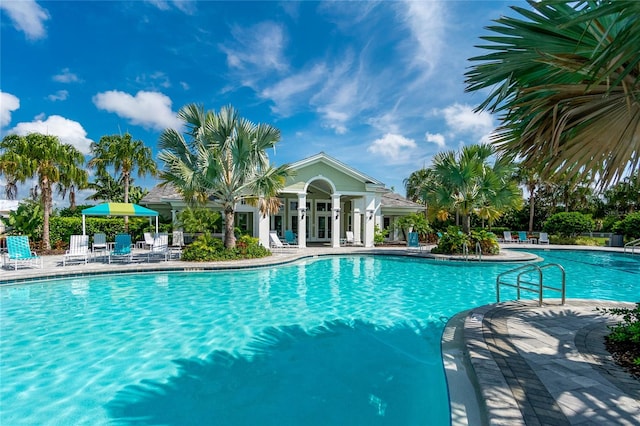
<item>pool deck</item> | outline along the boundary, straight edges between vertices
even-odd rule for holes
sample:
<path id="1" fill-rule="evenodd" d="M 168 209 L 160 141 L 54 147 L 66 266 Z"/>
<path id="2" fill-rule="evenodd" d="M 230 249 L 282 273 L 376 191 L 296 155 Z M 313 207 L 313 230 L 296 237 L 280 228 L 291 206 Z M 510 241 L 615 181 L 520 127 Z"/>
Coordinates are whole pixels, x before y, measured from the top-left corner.
<path id="1" fill-rule="evenodd" d="M 453 425 L 479 424 L 502 425 L 580 425 L 601 424 L 640 425 L 640 382 L 616 365 L 604 347 L 603 337 L 615 319 L 595 311 L 595 307 L 633 307 L 633 303 L 571 299 L 564 305 L 553 299 L 541 307 L 532 301 L 484 305 L 459 314 L 450 320 L 443 334 L 442 345 L 451 403 Z M 448 258 L 400 246 L 375 248 L 349 247 L 334 248 L 320 246 L 301 249 L 287 249 L 266 258 L 231 262 L 195 263 L 176 260 L 147 262 L 146 251 L 135 250 L 134 262 L 108 264 L 104 258 L 93 259 L 87 264 L 82 263 L 62 266 L 62 256 L 43 256 L 43 268 L 0 269 L 0 286 L 41 278 L 49 279 L 93 274 L 168 271 L 191 271 L 263 267 L 288 263 L 302 258 L 346 254 L 383 254 L 433 258 L 439 260 Z M 536 259 L 532 255 L 508 249 L 591 249 L 622 252 L 620 248 L 517 244 L 501 244 L 503 251 L 499 256 L 483 257 L 483 261 L 517 262 Z M 465 261 L 459 255 L 454 260 Z"/>

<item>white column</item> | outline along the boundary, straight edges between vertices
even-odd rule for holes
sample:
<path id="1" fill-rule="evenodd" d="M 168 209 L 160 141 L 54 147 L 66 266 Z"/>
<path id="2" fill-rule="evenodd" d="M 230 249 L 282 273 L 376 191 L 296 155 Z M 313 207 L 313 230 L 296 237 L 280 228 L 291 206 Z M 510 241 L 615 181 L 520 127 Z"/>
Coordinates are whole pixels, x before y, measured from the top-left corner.
<path id="1" fill-rule="evenodd" d="M 376 219 L 376 215 L 379 213 L 377 210 L 376 200 L 374 196 L 368 194 L 365 198 L 365 204 L 366 206 L 364 220 L 365 220 L 364 233 L 364 243 L 365 247 L 374 247 L 374 235 Z"/>
<path id="2" fill-rule="evenodd" d="M 364 209 L 364 199 L 361 197 L 352 200 L 353 210 L 353 215 L 352 220 L 354 236 L 354 245 L 362 245 L 362 216 Z"/>
<path id="3" fill-rule="evenodd" d="M 269 235 L 270 227 L 270 215 L 264 215 L 264 216 L 260 213 L 258 207 L 254 211 L 254 217 L 258 216 L 257 217 L 257 224 L 259 243 L 266 248 L 270 247 Z M 254 218 L 254 227 L 256 221 Z"/>
<path id="4" fill-rule="evenodd" d="M 342 214 L 340 207 L 340 194 L 332 194 L 332 247 L 336 248 L 340 246 L 340 226 Z"/>
<path id="5" fill-rule="evenodd" d="M 302 194 L 298 194 L 298 244 L 300 248 L 306 248 L 306 224 L 307 216 L 309 212 L 306 211 L 306 193 Z"/>

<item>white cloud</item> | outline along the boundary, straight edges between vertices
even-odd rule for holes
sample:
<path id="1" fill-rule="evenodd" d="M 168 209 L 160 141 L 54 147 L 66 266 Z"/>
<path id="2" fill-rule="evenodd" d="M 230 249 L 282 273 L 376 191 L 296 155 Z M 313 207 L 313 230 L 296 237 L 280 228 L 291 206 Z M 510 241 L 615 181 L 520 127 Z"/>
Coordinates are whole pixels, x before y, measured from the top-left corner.
<path id="1" fill-rule="evenodd" d="M 457 135 L 464 134 L 474 136 L 479 141 L 486 139 L 487 135 L 493 131 L 495 126 L 493 121 L 493 117 L 489 113 L 484 111 L 479 113 L 473 112 L 473 107 L 456 103 L 441 110 L 439 114 L 443 116 L 448 127 L 452 134 Z"/>
<path id="2" fill-rule="evenodd" d="M 383 137 L 376 140 L 367 148 L 368 152 L 382 156 L 388 162 L 393 164 L 402 163 L 406 161 L 410 158 L 411 154 L 417 147 L 416 142 L 412 139 L 405 138 L 404 136 L 396 134 L 387 133 Z"/>
<path id="3" fill-rule="evenodd" d="M 289 115 L 294 107 L 300 104 L 300 97 L 308 93 L 316 87 L 322 80 L 326 78 L 326 67 L 322 64 L 317 64 L 309 69 L 285 78 L 273 85 L 264 89 L 259 94 L 261 98 L 272 100 L 275 105 L 271 107 L 273 112 L 284 116 Z"/>
<path id="4" fill-rule="evenodd" d="M 231 32 L 235 40 L 231 42 L 220 45 L 221 50 L 226 54 L 228 67 L 258 75 L 268 71 L 275 71 L 282 72 L 288 70 L 288 65 L 283 55 L 283 50 L 286 43 L 286 36 L 283 27 L 273 22 L 262 22 L 248 28 L 237 26 L 232 28 Z"/>
<path id="5" fill-rule="evenodd" d="M 165 11 L 170 10 L 172 5 L 179 10 L 185 13 L 190 15 L 194 13 L 196 8 L 195 1 L 191 0 L 145 0 L 145 2 L 151 4 L 161 10 Z"/>
<path id="6" fill-rule="evenodd" d="M 4 10 L 9 16 L 15 28 L 19 31 L 24 32 L 28 39 L 33 40 L 41 39 L 46 37 L 46 31 L 43 23 L 50 18 L 48 12 L 36 3 L 35 0 L 21 0 L 19 1 L 4 1 L 0 2 L 0 10 Z"/>
<path id="7" fill-rule="evenodd" d="M 55 93 L 47 96 L 47 99 L 51 101 L 63 101 L 67 99 L 69 94 L 70 93 L 66 90 L 60 90 Z"/>
<path id="8" fill-rule="evenodd" d="M 411 57 L 416 65 L 424 66 L 427 74 L 431 72 L 439 61 L 444 44 L 444 38 L 446 34 L 445 27 L 445 19 L 443 6 L 440 2 L 430 1 L 404 1 L 405 8 L 404 19 L 405 23 L 411 32 L 413 38 L 417 44 L 411 43 L 412 48 L 416 50 Z"/>
<path id="9" fill-rule="evenodd" d="M 80 80 L 77 75 L 71 72 L 69 68 L 64 68 L 60 73 L 53 76 L 52 79 L 57 82 L 64 83 L 70 83 L 79 82 Z"/>
<path id="10" fill-rule="evenodd" d="M 143 74 L 137 77 L 135 81 L 140 85 L 153 88 L 158 87 L 167 88 L 171 87 L 171 83 L 168 76 L 163 71 L 157 71 L 151 74 Z"/>
<path id="11" fill-rule="evenodd" d="M 425 135 L 425 139 L 427 142 L 434 143 L 440 148 L 444 148 L 445 146 L 445 137 L 441 134 L 432 134 L 427 132 Z"/>
<path id="12" fill-rule="evenodd" d="M 20 100 L 15 96 L 9 93 L 0 91 L 0 128 L 7 126 L 11 121 L 11 112 L 19 109 L 20 105 Z"/>
<path id="13" fill-rule="evenodd" d="M 90 145 L 92 141 L 86 137 L 87 133 L 80 123 L 57 115 L 53 115 L 44 120 L 41 118 L 37 118 L 32 122 L 25 122 L 19 123 L 12 129 L 8 132 L 24 136 L 31 133 L 38 133 L 57 136 L 62 143 L 71 144 L 84 154 L 90 153 Z"/>
<path id="14" fill-rule="evenodd" d="M 158 92 L 153 92 L 139 91 L 135 96 L 116 90 L 99 93 L 93 97 L 93 102 L 99 109 L 114 113 L 127 120 L 132 124 L 141 126 L 145 128 L 161 131 L 167 128 L 180 129 L 182 125 L 181 121 L 177 118 L 177 114 L 171 110 L 172 102 L 168 96 Z"/>

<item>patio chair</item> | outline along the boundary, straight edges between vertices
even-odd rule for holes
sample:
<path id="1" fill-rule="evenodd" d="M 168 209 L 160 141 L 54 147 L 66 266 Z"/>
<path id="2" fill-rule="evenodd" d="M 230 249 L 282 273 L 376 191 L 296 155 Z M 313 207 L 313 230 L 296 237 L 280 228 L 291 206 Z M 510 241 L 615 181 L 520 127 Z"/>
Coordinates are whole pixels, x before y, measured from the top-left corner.
<path id="1" fill-rule="evenodd" d="M 173 231 L 172 236 L 172 243 L 169 248 L 171 255 L 177 255 L 178 260 L 180 258 L 182 253 L 182 249 L 184 246 L 184 236 L 183 231 Z"/>
<path id="2" fill-rule="evenodd" d="M 275 250 L 279 250 L 289 248 L 296 248 L 299 246 L 295 245 L 292 245 L 288 243 L 283 243 L 279 238 L 276 231 L 271 231 L 269 235 L 270 241 L 270 248 L 275 251 Z"/>
<path id="3" fill-rule="evenodd" d="M 288 244 L 292 245 L 296 245 L 297 243 L 297 238 L 295 234 L 292 230 L 285 230 L 285 242 Z"/>
<path id="4" fill-rule="evenodd" d="M 355 239 L 353 231 L 346 231 L 345 236 L 346 236 L 345 240 L 345 244 L 348 245 L 354 245 L 355 243 Z"/>
<path id="5" fill-rule="evenodd" d="M 168 234 L 164 233 L 160 233 L 156 235 L 148 253 L 148 261 L 151 261 L 152 257 L 164 257 L 165 262 L 169 259 L 170 253 L 168 242 Z"/>
<path id="6" fill-rule="evenodd" d="M 503 231 L 503 242 L 506 243 L 512 243 L 517 242 L 516 239 L 513 238 L 510 231 Z"/>
<path id="7" fill-rule="evenodd" d="M 88 235 L 71 235 L 70 240 L 69 248 L 66 252 L 63 257 L 63 266 L 66 266 L 67 260 L 83 260 L 86 265 L 88 261 L 89 249 L 89 239 Z"/>
<path id="8" fill-rule="evenodd" d="M 144 232 L 144 241 L 138 241 L 138 245 L 140 248 L 149 249 L 154 245 L 154 241 L 155 239 L 153 235 L 149 232 Z"/>
<path id="9" fill-rule="evenodd" d="M 109 254 L 108 264 L 111 264 L 112 257 L 116 259 L 119 258 L 128 260 L 130 263 L 132 260 L 132 242 L 130 234 L 117 234 L 115 237 L 115 243 L 114 248 Z"/>
<path id="10" fill-rule="evenodd" d="M 7 252 L 5 255 L 5 264 L 11 266 L 12 262 L 16 271 L 19 264 L 23 264 L 27 266 L 42 268 L 42 258 L 38 256 L 35 252 L 31 251 L 28 236 L 6 236 Z"/>
<path id="11" fill-rule="evenodd" d="M 518 242 L 521 243 L 530 243 L 531 241 L 531 239 L 529 239 L 526 232 L 524 231 L 519 231 L 518 234 Z"/>
<path id="12" fill-rule="evenodd" d="M 407 245 L 407 249 L 411 250 L 416 249 L 420 251 L 422 251 L 425 246 L 420 244 L 419 239 L 418 233 L 416 232 L 409 232 L 408 234 Z"/>
<path id="13" fill-rule="evenodd" d="M 550 244 L 548 233 L 542 232 L 539 234 L 538 244 Z"/>
<path id="14" fill-rule="evenodd" d="M 101 251 L 106 251 L 107 247 L 106 234 L 102 233 L 96 233 L 93 237 L 92 252 Z"/>

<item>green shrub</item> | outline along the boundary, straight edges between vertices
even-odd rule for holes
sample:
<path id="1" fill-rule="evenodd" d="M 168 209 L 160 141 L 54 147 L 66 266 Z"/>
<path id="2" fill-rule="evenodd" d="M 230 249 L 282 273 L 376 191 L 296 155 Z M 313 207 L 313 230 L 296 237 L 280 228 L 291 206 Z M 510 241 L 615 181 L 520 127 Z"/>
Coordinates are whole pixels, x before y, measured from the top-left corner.
<path id="1" fill-rule="evenodd" d="M 463 254 L 465 242 L 469 247 L 471 241 L 469 236 L 461 232 L 458 227 L 450 226 L 440 239 L 437 246 L 431 250 L 432 253 L 441 254 Z"/>
<path id="2" fill-rule="evenodd" d="M 610 339 L 617 342 L 630 342 L 640 344 L 640 303 L 639 301 L 634 309 L 624 308 L 612 308 L 608 309 L 604 308 L 596 308 L 597 311 L 612 315 L 622 316 L 622 321 L 612 326 L 608 326 L 612 333 L 609 336 Z"/>
<path id="3" fill-rule="evenodd" d="M 602 246 L 601 240 L 599 239 L 584 236 L 572 237 L 565 237 L 561 236 L 551 235 L 549 238 L 551 244 L 566 245 L 572 245 L 595 246 Z"/>
<path id="4" fill-rule="evenodd" d="M 179 226 L 187 233 L 204 233 L 209 232 L 213 233 L 222 230 L 222 218 L 220 213 L 204 207 L 197 207 L 195 208 L 189 208 L 177 214 L 177 221 Z"/>
<path id="5" fill-rule="evenodd" d="M 431 227 L 430 227 L 426 218 L 423 214 L 419 213 L 411 213 L 410 215 L 404 216 L 397 219 L 395 223 L 395 227 L 399 229 L 405 234 L 405 238 L 408 234 L 410 228 L 413 232 L 417 232 L 419 237 L 419 241 L 426 241 L 427 236 L 431 231 Z"/>
<path id="6" fill-rule="evenodd" d="M 32 200 L 24 200 L 20 202 L 16 211 L 10 211 L 8 219 L 4 222 L 11 228 L 11 235 L 25 235 L 34 241 L 38 241 L 42 239 L 43 225 L 43 211 L 40 203 Z"/>
<path id="7" fill-rule="evenodd" d="M 384 244 L 384 239 L 385 239 L 389 233 L 389 229 L 382 229 L 376 224 L 374 228 L 374 245 Z"/>
<path id="8" fill-rule="evenodd" d="M 640 237 L 640 212 L 632 213 L 627 215 L 622 221 L 616 222 L 612 229 L 616 234 L 622 234 L 628 239 L 632 240 Z"/>
<path id="9" fill-rule="evenodd" d="M 500 250 L 499 244 L 496 236 L 494 233 L 483 230 L 478 231 L 471 231 L 469 251 L 475 253 L 475 249 L 476 243 L 479 243 L 483 254 L 498 254 Z"/>
<path id="10" fill-rule="evenodd" d="M 551 234 L 556 234 L 565 237 L 572 237 L 584 232 L 592 232 L 596 224 L 590 216 L 577 212 L 561 212 L 553 215 L 544 223 L 543 230 Z"/>
<path id="11" fill-rule="evenodd" d="M 205 234 L 200 236 L 192 243 L 184 248 L 182 255 L 182 259 L 186 261 L 196 261 L 203 262 L 212 261 L 233 260 L 257 258 L 269 256 L 271 253 L 268 249 L 260 245 L 258 239 L 250 236 L 244 235 L 239 238 L 236 243 L 236 247 L 232 249 L 226 249 L 222 240 L 214 237 L 209 234 Z"/>

